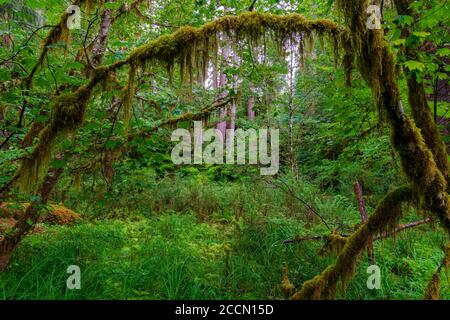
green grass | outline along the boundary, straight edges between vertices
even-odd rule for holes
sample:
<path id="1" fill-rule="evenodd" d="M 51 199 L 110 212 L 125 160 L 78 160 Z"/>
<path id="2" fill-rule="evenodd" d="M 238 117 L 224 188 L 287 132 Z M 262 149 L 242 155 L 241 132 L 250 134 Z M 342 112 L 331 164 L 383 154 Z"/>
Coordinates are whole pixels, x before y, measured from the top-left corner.
<path id="1" fill-rule="evenodd" d="M 7 271 L 0 275 L 0 299 L 282 299 L 281 282 L 283 266 L 288 266 L 291 280 L 298 285 L 322 271 L 334 259 L 330 257 L 321 258 L 316 254 L 321 244 L 317 241 L 293 245 L 283 245 L 281 241 L 297 234 L 312 233 L 297 220 L 279 215 L 261 216 L 249 222 L 239 222 L 218 220 L 205 222 L 193 214 L 166 213 L 159 216 L 127 220 L 103 220 L 83 223 L 73 227 L 47 226 L 44 233 L 28 236 L 21 245 Z M 382 289 L 372 291 L 366 288 L 367 275 L 365 271 L 368 265 L 366 257 L 362 260 L 355 278 L 350 284 L 346 294 L 346 299 L 421 299 L 429 278 L 436 268 L 442 255 L 440 247 L 446 238 L 424 226 L 376 244 L 376 257 L 382 273 Z M 67 270 L 68 265 L 80 265 L 82 286 L 81 290 L 66 290 Z M 450 298 L 448 280 L 442 276 L 442 294 L 444 299 Z M 227 259 L 227 249 L 230 253 Z"/>

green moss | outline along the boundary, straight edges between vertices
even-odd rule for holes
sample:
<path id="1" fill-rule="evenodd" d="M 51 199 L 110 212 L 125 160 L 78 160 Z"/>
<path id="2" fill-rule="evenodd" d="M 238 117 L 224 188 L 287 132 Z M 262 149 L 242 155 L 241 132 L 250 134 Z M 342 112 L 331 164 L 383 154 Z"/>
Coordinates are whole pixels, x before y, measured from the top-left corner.
<path id="1" fill-rule="evenodd" d="M 49 47 L 54 44 L 59 42 L 63 42 L 66 44 L 65 51 L 67 51 L 67 47 L 69 43 L 70 39 L 70 31 L 67 26 L 68 19 L 71 15 L 65 11 L 61 16 L 59 21 L 50 31 L 44 39 L 42 43 L 42 47 L 41 51 L 39 55 L 38 62 L 27 76 L 23 78 L 24 83 L 27 88 L 31 88 L 33 83 L 33 79 L 39 67 L 42 67 L 49 51 Z M 73 5 L 84 6 L 87 14 L 88 14 L 93 4 L 97 4 L 98 5 L 103 3 L 103 0 L 96 1 L 90 0 L 77 0 L 73 1 Z"/>
<path id="2" fill-rule="evenodd" d="M 338 56 L 339 35 L 345 30 L 333 21 L 324 19 L 318 20 L 309 20 L 298 14 L 291 14 L 283 16 L 250 12 L 235 16 L 228 16 L 220 18 L 199 28 L 183 27 L 174 33 L 160 37 L 139 48 L 135 49 L 125 63 L 133 62 L 143 66 L 150 61 L 155 61 L 169 66 L 168 70 L 172 70 L 172 66 L 177 62 L 180 67 L 180 75 L 183 82 L 188 76 L 192 83 L 194 67 L 200 66 L 205 77 L 207 67 L 212 55 L 216 61 L 218 44 L 216 36 L 220 33 L 228 34 L 229 38 L 237 40 L 247 38 L 254 45 L 260 42 L 263 35 L 273 31 L 275 41 L 281 44 L 290 36 L 295 33 L 300 34 L 306 39 L 309 45 L 308 50 L 312 51 L 313 41 L 313 32 L 319 37 L 328 36 L 332 41 Z"/>
<path id="3" fill-rule="evenodd" d="M 394 227 L 401 215 L 401 203 L 405 201 L 419 202 L 423 208 L 432 212 L 439 218 L 446 231 L 450 234 L 450 220 L 449 216 L 450 208 L 446 191 L 447 182 L 439 168 L 439 158 L 435 158 L 429 146 L 433 149 L 433 143 L 438 143 L 437 136 L 430 136 L 431 142 L 427 145 L 420 131 L 412 120 L 404 113 L 400 99 L 399 90 L 397 82 L 397 70 L 394 57 L 385 42 L 383 30 L 367 30 L 365 10 L 368 4 L 368 0 L 338 0 L 337 4 L 339 9 L 343 14 L 349 31 L 349 44 L 356 59 L 358 69 L 372 90 L 373 95 L 380 112 L 385 114 L 390 125 L 393 146 L 400 156 L 402 168 L 411 186 L 401 188 L 387 195 L 379 204 L 374 214 L 369 218 L 368 222 L 360 227 L 347 241 L 335 264 L 329 267 L 313 279 L 304 283 L 302 289 L 291 297 L 295 299 L 310 299 L 333 298 L 336 294 L 336 287 L 339 279 L 344 289 L 347 281 L 353 273 L 359 256 L 369 242 L 372 236 L 385 230 Z M 435 292 L 436 283 L 435 279 L 430 285 L 430 292 Z M 427 130 L 430 122 L 427 116 L 422 126 Z M 420 97 L 410 89 L 409 94 L 415 99 Z"/>
<path id="4" fill-rule="evenodd" d="M 62 95 L 57 98 L 53 106 L 53 115 L 51 121 L 41 132 L 39 142 L 30 156 L 24 160 L 18 174 L 19 185 L 24 192 L 31 192 L 37 189 L 46 171 L 56 139 L 68 132 L 75 130 L 81 123 L 94 87 L 108 79 L 112 73 L 126 65 L 130 65 L 129 82 L 125 92 L 125 123 L 128 123 L 132 98 L 134 91 L 135 74 L 138 67 L 144 67 L 149 63 L 159 63 L 167 66 L 170 76 L 173 71 L 173 67 L 177 62 L 180 66 L 181 76 L 183 82 L 187 74 L 191 83 L 193 78 L 194 67 L 201 66 L 203 74 L 206 74 L 206 69 L 212 54 L 216 62 L 218 45 L 217 35 L 222 32 L 235 39 L 249 38 L 255 44 L 265 34 L 271 32 L 275 35 L 274 40 L 279 43 L 283 43 L 292 33 L 304 35 L 307 39 L 314 33 L 319 37 L 326 36 L 333 40 L 336 55 L 338 51 L 339 38 L 344 29 L 334 22 L 326 19 L 314 20 L 309 20 L 298 14 L 291 14 L 283 16 L 250 12 L 236 16 L 228 16 L 220 18 L 199 28 L 183 27 L 174 33 L 162 36 L 132 51 L 128 59 L 115 62 L 110 65 L 99 67 L 92 71 L 90 82 L 80 87 L 72 93 Z M 47 45 L 66 37 L 68 31 L 66 26 L 67 14 L 64 14 L 57 28 L 55 27 L 44 42 L 44 48 L 40 56 L 41 63 L 47 53 Z"/>
<path id="5" fill-rule="evenodd" d="M 374 213 L 369 217 L 368 221 L 346 240 L 345 244 L 334 265 L 330 266 L 319 275 L 310 280 L 305 282 L 300 290 L 291 297 L 293 299 L 329 299 L 335 297 L 337 285 L 340 280 L 342 288 L 345 292 L 346 285 L 349 279 L 354 273 L 359 257 L 370 241 L 372 237 L 383 232 L 394 229 L 398 222 L 402 214 L 401 206 L 403 202 L 412 201 L 413 197 L 412 191 L 407 185 L 394 190 L 387 195 L 378 205 Z"/>
<path id="6" fill-rule="evenodd" d="M 20 190 L 25 193 L 29 194 L 34 193 L 39 189 L 41 182 L 47 172 L 48 166 L 52 156 L 52 151 L 57 139 L 74 130 L 82 123 L 86 109 L 94 87 L 94 77 L 89 84 L 81 87 L 74 92 L 62 95 L 57 98 L 53 105 L 52 117 L 49 124 L 43 128 L 39 135 L 39 142 L 28 157 L 24 159 L 18 173 L 18 178 L 17 182 Z"/>
<path id="7" fill-rule="evenodd" d="M 444 177 L 448 177 L 448 164 L 446 147 L 440 136 L 439 132 L 428 105 L 423 82 L 417 80 L 415 74 L 409 74 L 405 68 L 405 72 L 408 78 L 407 82 L 408 86 L 408 98 L 414 120 L 416 124 L 419 128 L 427 146 L 429 148 L 433 155 L 438 168 Z M 410 8 L 411 0 L 396 0 L 395 4 L 398 14 L 401 15 L 413 16 L 415 15 L 414 11 Z M 403 53 L 411 59 L 417 59 L 417 51 L 415 48 L 405 47 Z M 412 32 L 406 27 L 402 29 L 402 38 L 407 38 Z"/>
<path id="8" fill-rule="evenodd" d="M 437 270 L 433 275 L 428 284 L 424 294 L 424 300 L 440 300 L 440 285 L 441 287 L 440 275 L 443 268 L 447 273 L 450 266 L 450 243 L 444 248 L 444 255 L 442 261 Z"/>
<path id="9" fill-rule="evenodd" d="M 327 254 L 332 254 L 337 255 L 341 252 L 345 245 L 347 241 L 347 237 L 344 237 L 335 232 L 333 232 L 328 236 L 326 237 L 324 246 L 320 249 L 319 254 L 319 255 L 323 256 Z"/>
<path id="10" fill-rule="evenodd" d="M 135 92 L 135 81 L 137 68 L 135 64 L 130 64 L 128 80 L 128 82 L 127 86 L 124 91 L 124 99 L 123 103 L 124 111 L 124 120 L 125 136 L 127 136 L 128 135 L 129 123 L 131 116 L 132 104 Z"/>
<path id="11" fill-rule="evenodd" d="M 428 284 L 424 295 L 424 300 L 439 300 L 440 298 L 440 278 L 438 273 L 434 273 L 436 274 L 433 274 L 432 278 Z"/>

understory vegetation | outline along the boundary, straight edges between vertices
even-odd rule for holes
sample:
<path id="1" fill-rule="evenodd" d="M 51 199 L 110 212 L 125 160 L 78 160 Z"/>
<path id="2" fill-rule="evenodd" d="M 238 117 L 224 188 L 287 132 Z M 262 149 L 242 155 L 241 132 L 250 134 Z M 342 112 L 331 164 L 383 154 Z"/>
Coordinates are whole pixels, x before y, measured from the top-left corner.
<path id="1" fill-rule="evenodd" d="M 317 255 L 323 245 L 320 241 L 286 244 L 282 243 L 297 235 L 326 234 L 326 229 L 306 222 L 304 209 L 297 204 L 298 209 L 292 212 L 286 204 L 290 201 L 283 193 L 267 190 L 264 186 L 248 187 L 239 183 L 226 187 L 219 183 L 204 184 L 194 181 L 178 181 L 176 190 L 170 187 L 176 182 L 172 180 L 161 183 L 159 199 L 152 199 L 152 193 L 141 194 L 129 208 L 116 209 L 102 206 L 88 210 L 83 221 L 74 226 L 46 226 L 24 240 L 9 268 L 2 276 L 0 287 L 0 299 L 261 299 L 285 299 L 282 287 L 283 267 L 288 267 L 292 283 L 300 284 L 311 278 L 327 266 L 334 257 Z M 376 263 L 382 271 L 381 290 L 368 290 L 366 285 L 368 261 L 366 256 L 362 257 L 357 273 L 346 291 L 346 299 L 421 299 L 430 277 L 440 262 L 446 237 L 427 226 L 421 226 L 376 243 L 375 248 Z M 336 225 L 353 225 L 359 222 L 359 214 L 352 200 L 322 194 L 309 185 L 300 185 L 298 192 L 311 202 Z M 66 285 L 67 276 L 65 269 L 72 264 L 81 266 L 83 281 L 81 290 L 67 290 Z M 450 293 L 446 279 L 443 283 L 442 299 L 450 299 Z M 232 208 L 229 199 L 242 196 Z M 167 195 L 173 192 L 181 195 L 175 199 Z M 162 201 L 166 209 L 160 213 Z"/>
<path id="2" fill-rule="evenodd" d="M 374 31 L 366 26 L 368 1 L 278 1 L 138 0 L 72 1 L 81 15 L 80 28 L 69 28 L 74 12 L 67 10 L 68 1 L 15 1 L 0 2 L 0 299 L 450 299 L 450 246 L 450 204 L 448 200 L 448 147 L 450 142 L 449 31 L 449 3 L 439 0 L 373 1 L 381 10 L 382 26 Z M 225 139 L 225 130 L 279 129 L 279 168 L 275 175 L 260 175 L 261 164 L 176 164 L 171 153 L 177 142 L 170 139 L 175 128 L 193 131 L 196 120 L 206 128 L 216 128 L 216 134 Z M 67 288 L 67 267 L 73 265 L 81 267 L 81 290 Z M 370 265 L 379 266 L 381 286 L 375 290 L 367 286 Z"/>

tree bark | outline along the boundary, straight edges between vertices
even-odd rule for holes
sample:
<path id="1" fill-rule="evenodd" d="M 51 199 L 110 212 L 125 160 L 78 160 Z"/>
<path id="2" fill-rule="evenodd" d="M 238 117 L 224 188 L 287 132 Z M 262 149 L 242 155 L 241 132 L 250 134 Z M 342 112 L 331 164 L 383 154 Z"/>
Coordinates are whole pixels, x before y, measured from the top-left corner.
<path id="1" fill-rule="evenodd" d="M 34 229 L 39 217 L 39 213 L 43 206 L 47 204 L 49 198 L 59 178 L 63 172 L 63 168 L 56 169 L 50 169 L 48 174 L 41 187 L 38 193 L 40 200 L 30 203 L 24 214 L 18 221 L 14 227 L 14 231 L 10 234 L 6 235 L 0 243 L 0 272 L 4 271 L 7 266 L 8 265 L 12 255 L 22 239 L 26 234 Z"/>
<path id="2" fill-rule="evenodd" d="M 358 203 L 358 207 L 360 212 L 362 223 L 366 223 L 368 219 L 368 217 L 364 199 L 363 196 L 362 188 L 358 180 L 354 184 L 354 192 Z M 368 258 L 370 263 L 373 264 L 375 263 L 375 259 L 372 239 L 371 239 L 368 244 L 367 250 Z"/>
<path id="3" fill-rule="evenodd" d="M 45 179 L 42 184 L 37 194 L 39 200 L 30 203 L 24 214 L 15 225 L 13 233 L 6 235 L 0 243 L 0 272 L 4 270 L 8 265 L 12 255 L 22 239 L 28 233 L 33 230 L 39 217 L 39 212 L 43 206 L 47 204 L 52 192 L 65 168 L 57 168 L 59 169 L 50 168 Z M 92 51 L 92 62 L 94 67 L 101 64 L 109 38 L 109 31 L 111 27 L 113 10 L 105 9 L 103 12 L 101 25 L 99 33 L 94 43 Z M 22 144 L 23 148 L 29 146 L 42 128 L 40 124 L 34 123 L 31 130 L 27 135 Z M 61 159 L 64 157 L 61 153 L 56 156 Z"/>

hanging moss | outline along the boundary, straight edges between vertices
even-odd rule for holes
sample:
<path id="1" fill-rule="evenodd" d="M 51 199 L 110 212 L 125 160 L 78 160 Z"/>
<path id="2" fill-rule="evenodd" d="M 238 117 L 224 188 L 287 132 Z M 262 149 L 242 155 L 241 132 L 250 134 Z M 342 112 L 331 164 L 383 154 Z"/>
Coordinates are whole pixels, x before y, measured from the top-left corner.
<path id="1" fill-rule="evenodd" d="M 27 194 L 35 193 L 39 187 L 42 180 L 47 171 L 50 160 L 52 156 L 52 149 L 57 139 L 76 129 L 82 123 L 86 109 L 94 87 L 98 81 L 97 77 L 93 77 L 87 85 L 81 87 L 73 93 L 63 94 L 56 99 L 52 107 L 52 116 L 49 124 L 43 128 L 39 135 L 39 142 L 30 155 L 24 159 L 19 170 L 17 182 L 20 190 Z"/>
<path id="2" fill-rule="evenodd" d="M 450 220 L 449 216 L 450 208 L 446 191 L 446 179 L 438 167 L 433 154 L 425 142 L 421 132 L 410 118 L 405 115 L 401 104 L 397 79 L 397 69 L 394 56 L 389 50 L 384 39 L 384 34 L 382 30 L 367 30 L 364 11 L 367 1 L 357 0 L 352 1 L 338 1 L 338 5 L 344 15 L 350 31 L 351 45 L 356 56 L 358 69 L 371 88 L 376 102 L 380 111 L 384 113 L 391 127 L 392 137 L 392 142 L 400 157 L 403 170 L 418 198 L 420 198 L 423 206 L 437 215 L 445 228 L 450 234 Z"/>
<path id="3" fill-rule="evenodd" d="M 428 284 L 426 289 L 425 291 L 424 300 L 439 300 L 440 298 L 440 279 L 439 274 L 435 273 L 436 274 L 433 274 L 432 278 Z"/>
<path id="4" fill-rule="evenodd" d="M 442 140 L 428 105 L 423 84 L 418 82 L 415 78 L 410 78 L 408 81 L 408 97 L 411 108 L 412 114 L 416 124 L 419 128 L 427 146 L 433 154 L 436 164 L 442 174 L 446 177 L 448 176 L 448 165 L 447 152 L 445 144 Z"/>
<path id="5" fill-rule="evenodd" d="M 123 105 L 124 109 L 124 124 L 125 136 L 129 135 L 128 134 L 129 124 L 131 118 L 132 104 L 135 92 L 135 82 L 137 67 L 133 62 L 130 66 L 129 70 L 128 83 L 124 91 L 124 100 Z"/>
<path id="6" fill-rule="evenodd" d="M 312 55 L 315 44 L 315 39 L 314 34 L 310 33 L 304 33 L 302 39 L 306 40 L 305 41 L 305 52 L 307 57 L 311 57 Z"/>
<path id="7" fill-rule="evenodd" d="M 333 45 L 338 46 L 339 34 L 344 31 L 337 23 L 325 19 L 317 20 L 308 20 L 298 14 L 291 14 L 283 16 L 250 12 L 237 16 L 226 16 L 206 24 L 202 28 L 183 27 L 173 34 L 163 36 L 150 42 L 143 46 L 134 50 L 130 55 L 129 61 L 135 61 L 140 65 L 144 65 L 147 61 L 154 60 L 171 66 L 177 61 L 180 67 L 180 76 L 183 83 L 188 75 L 191 82 L 194 73 L 193 68 L 199 65 L 203 68 L 202 73 L 206 76 L 206 69 L 211 56 L 208 52 L 212 51 L 214 59 L 217 55 L 217 34 L 222 33 L 228 34 L 230 38 L 236 41 L 244 38 L 249 39 L 251 44 L 255 45 L 264 34 L 270 31 L 275 32 L 277 43 L 283 44 L 286 39 L 294 33 L 302 34 L 305 38 L 309 38 L 309 43 L 312 48 L 313 37 L 311 33 L 315 32 L 319 37 L 328 36 L 333 39 Z"/>
<path id="8" fill-rule="evenodd" d="M 351 78 L 353 66 L 354 55 L 348 33 L 342 33 L 341 38 L 341 43 L 344 51 L 343 58 L 343 64 L 345 79 L 345 84 L 347 88 L 351 88 Z"/>
<path id="9" fill-rule="evenodd" d="M 42 47 L 41 51 L 39 55 L 38 61 L 31 71 L 23 80 L 27 89 L 31 88 L 34 76 L 40 67 L 42 67 L 49 51 L 51 45 L 61 42 L 65 42 L 65 54 L 67 51 L 68 45 L 70 41 L 70 31 L 67 25 L 70 14 L 71 13 L 65 12 L 61 16 L 59 21 L 50 31 L 44 39 L 42 43 Z M 99 0 L 100 1 L 84 0 L 77 0 L 72 3 L 73 5 L 82 6 L 84 5 L 87 14 L 94 3 L 101 4 L 105 1 Z"/>
<path id="10" fill-rule="evenodd" d="M 358 257 L 374 235 L 385 229 L 393 228 L 401 214 L 400 204 L 405 201 L 412 201 L 419 202 L 421 206 L 437 215 L 444 227 L 450 235 L 450 220 L 449 216 L 450 208 L 446 191 L 446 181 L 423 137 L 413 121 L 404 113 L 400 98 L 397 80 L 397 70 L 394 57 L 387 47 L 382 30 L 367 30 L 366 25 L 366 17 L 365 10 L 368 4 L 367 0 L 338 0 L 337 4 L 344 17 L 349 30 L 349 38 L 351 47 L 356 59 L 358 69 L 372 90 L 373 95 L 380 112 L 384 112 L 391 128 L 393 146 L 399 154 L 403 170 L 411 186 L 401 188 L 387 195 L 385 199 L 381 201 L 373 215 L 369 218 L 368 222 L 360 227 L 347 241 L 335 264 L 330 266 L 319 275 L 309 281 L 305 282 L 301 290 L 293 295 L 293 299 L 313 299 L 334 298 L 336 294 L 336 287 L 339 279 L 344 289 L 348 278 L 353 274 Z"/>
<path id="11" fill-rule="evenodd" d="M 109 78 L 112 73 L 126 65 L 130 65 L 129 82 L 126 95 L 130 107 L 134 88 L 134 80 L 137 67 L 144 67 L 149 63 L 160 63 L 166 65 L 171 75 L 175 62 L 180 63 L 180 69 L 187 70 L 191 82 L 194 67 L 200 58 L 204 72 L 210 58 L 209 51 L 212 50 L 213 56 L 217 57 L 217 34 L 221 32 L 235 35 L 235 39 L 249 38 L 256 42 L 264 33 L 271 31 L 276 33 L 283 42 L 290 33 L 303 33 L 310 34 L 314 32 L 320 37 L 327 35 L 336 40 L 343 31 L 339 25 L 332 21 L 323 19 L 319 20 L 309 20 L 298 14 L 291 14 L 284 16 L 251 12 L 236 16 L 227 16 L 206 24 L 200 28 L 184 27 L 172 34 L 162 36 L 132 51 L 127 59 L 118 61 L 110 65 L 99 67 L 92 72 L 91 79 L 89 83 L 80 87 L 72 93 L 64 94 L 57 98 L 53 106 L 53 113 L 51 121 L 41 132 L 39 142 L 30 156 L 23 161 L 18 173 L 18 182 L 21 190 L 25 192 L 31 192 L 36 190 L 46 171 L 56 139 L 77 128 L 82 122 L 85 111 L 94 87 Z M 47 52 L 46 45 L 65 37 L 67 14 L 65 14 L 60 23 L 49 35 L 44 43 L 44 49 L 40 56 L 45 57 Z M 125 123 L 129 121 L 129 111 L 125 111 Z M 204 53 L 200 54 L 195 48 L 203 48 Z"/>
<path id="12" fill-rule="evenodd" d="M 347 237 L 342 236 L 339 234 L 335 232 L 334 232 L 330 234 L 330 235 L 326 237 L 324 246 L 320 249 L 319 254 L 319 255 L 323 256 L 329 254 L 337 255 L 341 252 L 345 245 L 347 241 Z"/>
<path id="13" fill-rule="evenodd" d="M 350 88 L 351 86 L 352 81 L 351 78 L 352 68 L 352 64 L 353 56 L 348 54 L 345 54 L 343 60 L 343 64 L 345 75 L 345 83 L 346 87 Z"/>
<path id="14" fill-rule="evenodd" d="M 73 185 L 76 190 L 79 191 L 81 190 L 81 172 L 76 172 L 73 177 Z"/>
<path id="15" fill-rule="evenodd" d="M 412 190 L 407 186 L 403 186 L 389 193 L 378 205 L 374 213 L 369 217 L 368 221 L 346 240 L 341 252 L 339 255 L 335 264 L 330 266 L 319 275 L 304 283 L 301 290 L 292 295 L 292 299 L 328 299 L 336 297 L 336 290 L 339 280 L 344 291 L 348 281 L 353 274 L 359 257 L 366 247 L 372 237 L 388 230 L 393 230 L 397 224 L 402 214 L 401 203 L 413 200 L 413 195 Z"/>
<path id="16" fill-rule="evenodd" d="M 39 55 L 38 61 L 29 74 L 29 75 L 24 78 L 24 83 L 27 88 L 31 88 L 34 76 L 36 73 L 39 67 L 42 67 L 47 56 L 50 46 L 56 43 L 61 41 L 67 44 L 70 35 L 70 31 L 67 26 L 67 20 L 69 16 L 69 13 L 64 13 L 61 17 L 57 25 L 53 28 L 51 30 L 45 38 L 42 44 L 42 49 Z"/>
<path id="17" fill-rule="evenodd" d="M 288 268 L 286 267 L 283 268 L 283 272 L 282 289 L 284 294 L 286 298 L 289 298 L 295 291 L 295 287 L 290 281 L 288 275 Z"/>
<path id="18" fill-rule="evenodd" d="M 446 247 L 444 251 L 444 256 L 442 260 L 441 266 L 447 271 L 450 269 L 450 242 Z"/>

